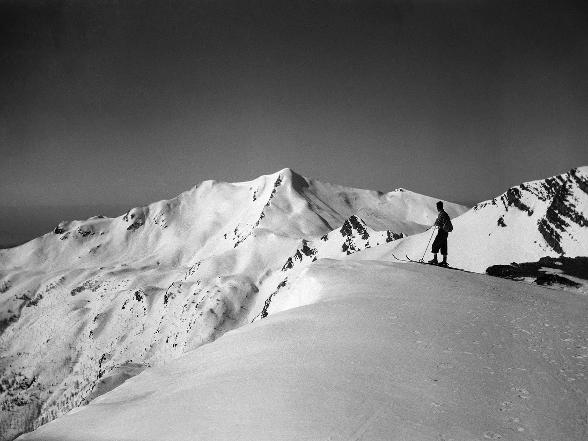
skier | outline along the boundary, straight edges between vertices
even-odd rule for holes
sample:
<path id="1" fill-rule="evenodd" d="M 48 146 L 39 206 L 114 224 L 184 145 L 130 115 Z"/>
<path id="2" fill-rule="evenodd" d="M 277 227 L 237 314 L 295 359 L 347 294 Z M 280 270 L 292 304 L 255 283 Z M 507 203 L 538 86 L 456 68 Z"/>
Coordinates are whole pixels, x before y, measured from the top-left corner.
<path id="1" fill-rule="evenodd" d="M 437 235 L 432 245 L 432 253 L 434 254 L 434 258 L 427 263 L 446 267 L 448 266 L 447 259 L 447 243 L 448 235 L 453 229 L 449 215 L 443 210 L 443 201 L 438 201 L 436 205 L 439 213 L 436 221 L 433 226 L 438 228 Z M 443 256 L 443 260 L 440 264 L 437 259 L 437 253 L 440 251 Z"/>

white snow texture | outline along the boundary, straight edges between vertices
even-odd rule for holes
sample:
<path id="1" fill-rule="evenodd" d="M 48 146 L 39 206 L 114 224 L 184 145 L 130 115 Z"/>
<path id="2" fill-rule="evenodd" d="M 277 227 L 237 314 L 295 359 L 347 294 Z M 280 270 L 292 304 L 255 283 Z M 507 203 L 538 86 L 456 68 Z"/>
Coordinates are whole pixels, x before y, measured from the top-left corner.
<path id="1" fill-rule="evenodd" d="M 116 219 L 96 217 L 83 221 L 62 222 L 52 232 L 19 247 L 0 251 L 0 438 L 42 440 L 298 440 L 307 439 L 424 440 L 455 439 L 585 440 L 588 391 L 585 362 L 588 357 L 587 296 L 480 275 L 413 264 L 394 263 L 394 255 L 421 257 L 431 233 L 438 200 L 402 189 L 386 193 L 342 187 L 308 179 L 286 169 L 253 181 L 233 184 L 207 181 L 173 199 L 133 209 Z M 451 265 L 481 273 L 492 264 L 535 261 L 544 256 L 588 256 L 588 167 L 581 167 L 559 176 L 518 186 L 472 209 L 444 202 L 455 228 L 449 240 Z"/>

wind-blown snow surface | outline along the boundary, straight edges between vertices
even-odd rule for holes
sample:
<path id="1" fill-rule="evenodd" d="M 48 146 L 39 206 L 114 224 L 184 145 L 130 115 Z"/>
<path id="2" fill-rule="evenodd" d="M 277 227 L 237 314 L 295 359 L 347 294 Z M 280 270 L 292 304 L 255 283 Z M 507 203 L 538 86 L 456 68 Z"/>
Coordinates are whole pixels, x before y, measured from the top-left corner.
<path id="1" fill-rule="evenodd" d="M 319 260 L 306 269 L 272 302 L 273 312 L 268 318 L 244 326 L 161 367 L 150 368 L 109 393 L 21 438 L 25 440 L 256 440 L 488 440 L 585 440 L 588 434 L 588 381 L 586 367 L 588 359 L 587 297 L 485 276 L 415 264 Z"/>
<path id="2" fill-rule="evenodd" d="M 588 256 L 588 166 L 573 169 L 567 173 L 542 180 L 524 183 L 510 189 L 498 197 L 478 204 L 466 213 L 452 220 L 454 231 L 449 234 L 448 244 L 449 262 L 451 266 L 483 273 L 489 266 L 514 262 L 534 262 L 545 256 Z M 431 258 L 429 241 L 432 235 L 431 230 L 376 249 L 366 251 L 360 258 L 396 260 L 394 256 L 402 260 L 407 255 L 416 261 L 424 256 L 427 260 Z"/>
<path id="3" fill-rule="evenodd" d="M 342 187 L 305 178 L 286 169 L 248 182 L 233 184 L 207 181 L 173 199 L 130 210 L 125 215 L 112 219 L 98 216 L 84 221 L 61 222 L 52 232 L 19 247 L 0 251 L 0 439 L 8 439 L 45 423 L 113 387 L 145 367 L 171 360 L 260 315 L 269 297 L 291 272 L 282 271 L 289 262 L 295 261 L 304 240 L 316 249 L 319 257 L 336 257 L 423 230 L 436 219 L 435 199 L 400 189 L 388 194 Z M 465 207 L 447 203 L 452 217 L 466 211 Z"/>

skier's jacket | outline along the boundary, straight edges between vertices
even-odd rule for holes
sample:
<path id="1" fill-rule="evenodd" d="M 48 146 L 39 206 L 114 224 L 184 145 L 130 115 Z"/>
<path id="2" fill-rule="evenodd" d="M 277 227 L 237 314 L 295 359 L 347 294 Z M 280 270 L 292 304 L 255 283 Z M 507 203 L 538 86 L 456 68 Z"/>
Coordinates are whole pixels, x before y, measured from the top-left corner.
<path id="1" fill-rule="evenodd" d="M 434 225 L 439 227 L 439 229 L 444 231 L 448 233 L 454 230 L 449 216 L 444 210 L 441 210 Z"/>

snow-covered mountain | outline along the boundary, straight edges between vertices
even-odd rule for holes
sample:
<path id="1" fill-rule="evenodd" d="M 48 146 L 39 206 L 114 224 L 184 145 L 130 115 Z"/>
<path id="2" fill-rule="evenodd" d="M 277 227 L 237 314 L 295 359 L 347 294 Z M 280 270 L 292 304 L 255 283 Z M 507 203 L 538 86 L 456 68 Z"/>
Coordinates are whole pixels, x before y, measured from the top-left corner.
<path id="1" fill-rule="evenodd" d="M 588 297 L 481 275 L 422 265 L 372 261 L 356 262 L 320 259 L 302 272 L 275 300 L 270 317 L 242 327 L 163 366 L 151 368 L 89 404 L 22 437 L 22 441 L 195 440 L 241 441 L 354 440 L 387 441 L 487 440 L 550 440 L 585 441 L 588 386 L 585 361 L 588 356 Z"/>
<path id="2" fill-rule="evenodd" d="M 0 409 L 0 432 L 5 440 L 45 423 L 113 387 L 149 365 L 163 364 L 267 312 L 271 296 L 287 278 L 321 256 L 335 258 L 425 230 L 436 218 L 435 199 L 401 189 L 388 193 L 348 188 L 305 178 L 286 169 L 248 182 L 230 183 L 207 181 L 173 199 L 135 208 L 116 218 L 96 217 L 83 221 L 62 222 L 51 232 L 14 249 L 0 250 Z M 461 205 L 446 203 L 450 215 L 457 216 L 467 210 Z"/>
<path id="3" fill-rule="evenodd" d="M 390 231 L 376 231 L 367 226 L 363 220 L 354 215 L 344 222 L 341 228 L 326 234 L 317 240 L 310 240 L 302 239 L 298 248 L 286 261 L 279 272 L 275 272 L 266 280 L 265 287 L 276 287 L 268 296 L 266 288 L 259 299 L 265 299 L 263 306 L 256 318 L 265 318 L 270 313 L 270 309 L 273 298 L 279 291 L 288 286 L 289 280 L 294 280 L 297 275 L 311 264 L 319 259 L 330 258 L 341 258 L 346 255 L 350 255 L 362 250 L 374 247 L 400 239 L 405 236 L 401 233 L 397 234 Z M 254 309 L 259 311 L 259 305 Z"/>
<path id="4" fill-rule="evenodd" d="M 316 375 L 317 387 L 329 381 L 322 376 L 328 364 L 341 363 L 339 351 L 355 351 L 372 335 L 375 346 L 366 345 L 360 357 L 375 358 L 384 350 L 378 335 L 385 335 L 389 345 L 398 336 L 395 329 L 371 328 L 369 318 L 402 310 L 409 298 L 421 298 L 400 322 L 409 327 L 432 299 L 442 298 L 457 306 L 452 290 L 474 293 L 455 319 L 458 324 L 481 299 L 484 306 L 497 289 L 537 298 L 551 309 L 560 304 L 539 288 L 516 288 L 514 282 L 413 265 L 392 265 L 380 262 L 325 264 L 325 259 L 360 260 L 393 260 L 406 254 L 418 259 L 425 253 L 436 215 L 436 199 L 401 189 L 386 193 L 348 188 L 308 179 L 286 169 L 248 182 L 230 183 L 207 181 L 173 199 L 135 208 L 116 218 L 95 217 L 84 221 L 61 222 L 53 231 L 22 246 L 0 252 L 0 434 L 9 440 L 107 392 L 150 366 L 157 366 L 88 408 L 77 417 L 44 427 L 30 439 L 62 439 L 90 428 L 76 439 L 94 439 L 125 438 L 131 429 L 141 432 L 137 425 L 124 425 L 116 416 L 141 411 L 148 419 L 154 402 L 120 399 L 120 394 L 140 397 L 153 392 L 158 400 L 172 388 L 194 405 L 217 409 L 221 404 L 209 395 L 216 389 L 229 400 L 221 373 L 237 380 L 254 378 L 247 390 L 263 390 L 275 366 L 282 366 L 271 354 L 286 350 L 276 347 L 275 327 L 299 339 L 292 356 L 303 361 L 318 337 L 327 342 L 346 326 L 351 348 L 333 341 L 307 362 L 325 369 Z M 588 167 L 581 167 L 559 176 L 520 185 L 471 209 L 444 202 L 455 228 L 449 239 L 451 265 L 483 273 L 489 265 L 536 261 L 545 256 L 588 256 Z M 508 357 L 521 353 L 521 342 L 502 338 L 520 328 L 505 321 L 506 331 L 495 334 L 489 327 L 504 314 L 490 304 L 487 324 L 475 331 L 501 344 L 494 372 L 505 372 L 498 383 L 474 377 L 463 394 L 499 389 L 500 381 L 512 382 L 511 390 L 530 390 L 522 382 L 553 393 L 570 393 L 532 376 L 513 377 Z M 541 400 L 537 407 L 522 407 L 518 410 L 536 423 L 519 427 L 537 434 L 552 432 L 538 423 L 538 415 L 556 413 L 562 422 L 554 433 L 566 433 L 565 439 L 578 439 L 573 407 L 567 417 Z M 219 429 L 215 417 L 199 408 L 198 426 L 211 433 L 238 425 L 239 439 L 265 439 L 236 416 Z M 568 380 L 586 354 L 565 356 L 550 375 L 580 386 L 573 392 L 585 397 L 586 382 L 578 375 Z M 302 412 L 316 397 L 311 394 L 273 414 L 268 439 L 280 431 L 277 422 L 296 433 L 283 416 Z M 250 420 L 266 414 L 273 395 L 289 384 L 280 374 L 272 384 L 277 392 L 248 395 L 261 402 L 251 406 Z M 560 355 L 570 348 L 586 347 L 586 330 L 573 315 L 573 346 L 553 343 Z M 547 321 L 565 321 L 570 311 L 584 311 L 586 303 L 567 296 L 562 310 Z M 253 344 L 248 350 L 243 341 L 202 346 L 235 329 Z M 320 324 L 327 307 L 336 308 L 323 333 L 315 334 L 300 323 Z M 381 361 L 383 368 L 369 371 L 366 378 L 378 378 L 388 364 L 410 349 L 406 345 Z M 489 410 L 466 400 L 449 412 L 456 416 L 471 407 L 480 418 Z M 500 433 L 480 422 L 466 434 L 473 438 Z M 344 390 L 342 405 L 354 408 L 348 398 L 371 383 L 361 382 Z M 170 386 L 170 377 L 196 369 L 182 385 Z M 314 304 L 310 322 L 290 311 Z M 387 425 L 375 425 L 381 435 L 369 439 L 395 439 Z M 465 361 L 456 377 L 485 368 Z M 463 353 L 478 354 L 462 342 L 446 341 L 447 348 L 463 348 Z M 405 433 L 429 440 L 431 433 L 407 427 Z M 522 358 L 531 362 L 538 347 L 548 357 L 551 346 L 538 346 Z M 396 422 L 413 415 L 436 416 L 413 412 L 387 415 Z M 350 320 L 357 308 L 367 314 L 368 322 Z M 309 437 L 323 439 L 321 428 L 310 425 Z M 417 406 L 404 393 L 396 406 Z M 105 427 L 96 426 L 95 411 L 107 418 Z M 363 402 L 375 407 L 377 394 L 369 393 Z M 137 424 L 159 437 L 145 418 Z M 360 371 L 340 369 L 344 381 Z M 235 386 L 242 408 L 247 392 Z M 349 438 L 351 425 L 333 433 Z M 433 307 L 448 315 L 456 311 L 439 304 Z M 230 364 L 237 353 L 244 356 L 243 364 Z M 172 393 L 169 397 L 180 406 L 188 405 Z M 320 421 L 339 417 L 318 412 Z M 155 379 L 158 385 L 146 392 L 146 384 Z M 392 304 L 379 301 L 393 292 Z M 193 426 L 180 423 L 178 429 L 195 430 Z M 235 439 L 222 431 L 219 439 Z M 541 329 L 529 335 L 542 339 Z M 359 424 L 359 435 L 370 428 Z M 458 418 L 454 422 L 461 428 L 465 423 Z M 168 402 L 170 411 L 182 412 Z M 440 358 L 445 350 L 431 352 Z M 199 368 L 211 376 L 200 377 Z M 447 435 L 466 436 L 450 430 Z"/>
<path id="5" fill-rule="evenodd" d="M 453 220 L 454 230 L 448 237 L 449 263 L 453 266 L 477 272 L 484 272 L 489 266 L 514 262 L 534 262 L 545 256 L 588 256 L 588 166 L 583 166 L 554 177 L 525 183 L 511 188 L 497 198 L 477 204 L 466 213 Z M 415 260 L 425 256 L 426 260 L 431 258 L 429 242 L 433 231 L 428 231 L 373 250 L 367 251 L 365 255 L 377 259 L 395 260 L 394 256 L 402 258 L 409 254 Z"/>

